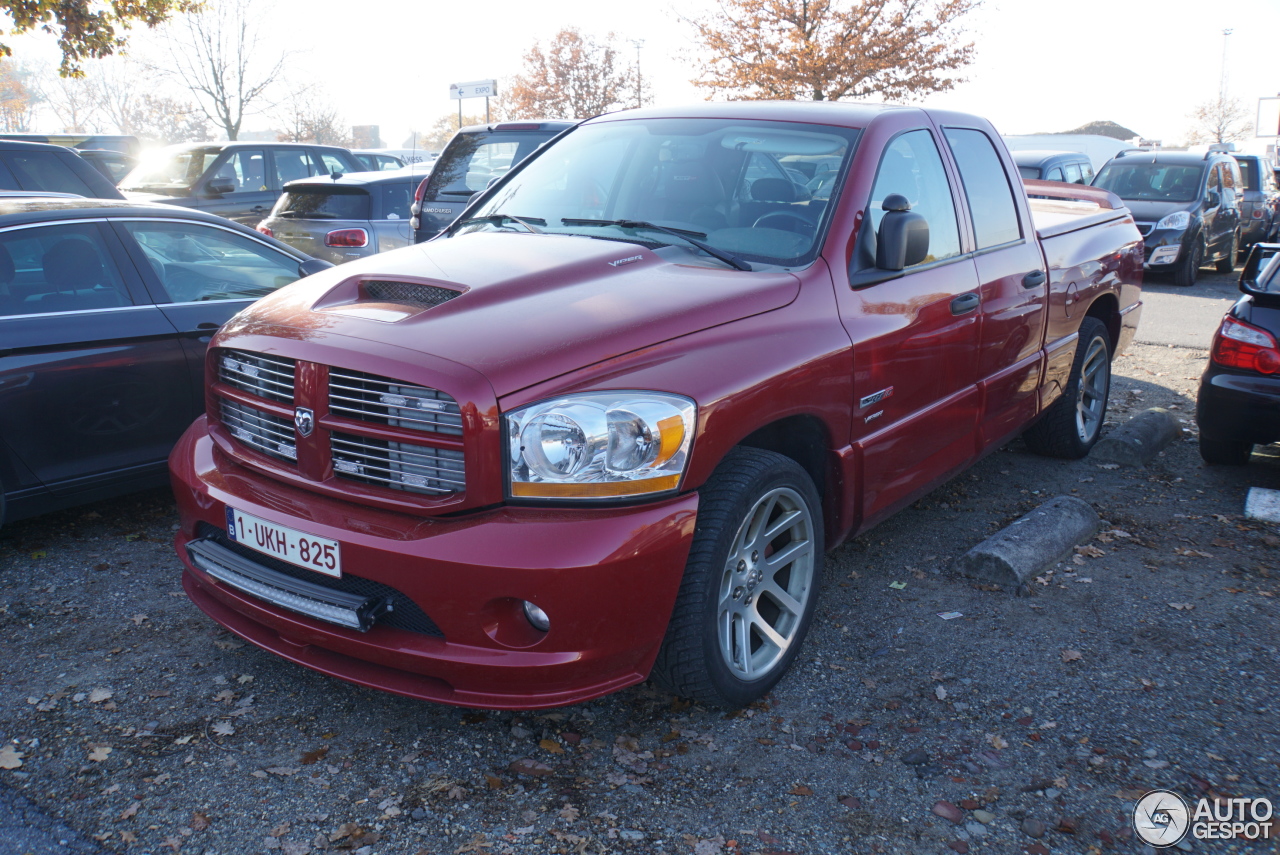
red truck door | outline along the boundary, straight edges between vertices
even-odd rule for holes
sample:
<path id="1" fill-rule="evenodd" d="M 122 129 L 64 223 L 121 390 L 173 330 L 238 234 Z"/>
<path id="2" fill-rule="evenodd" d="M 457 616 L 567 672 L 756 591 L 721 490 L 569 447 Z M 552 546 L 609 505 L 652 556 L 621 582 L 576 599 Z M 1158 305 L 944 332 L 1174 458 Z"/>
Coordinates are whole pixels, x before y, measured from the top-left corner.
<path id="1" fill-rule="evenodd" d="M 882 148 L 862 228 L 877 229 L 884 214 L 881 204 L 889 194 L 900 193 L 911 202 L 911 210 L 924 216 L 929 226 L 929 252 L 924 260 L 897 277 L 859 287 L 857 276 L 837 268 L 837 298 L 843 322 L 853 342 L 855 380 L 850 440 L 859 453 L 863 523 L 884 517 L 945 476 L 960 469 L 974 458 L 979 398 L 976 386 L 980 301 L 974 263 L 962 251 L 956 198 L 932 130 L 920 127 L 893 135 Z M 870 150 L 874 139 L 862 142 Z"/>
<path id="2" fill-rule="evenodd" d="M 983 401 L 978 440 L 979 450 L 987 450 L 1012 438 L 1035 417 L 1038 405 L 1048 284 L 1044 261 L 1028 212 L 1020 183 L 1014 185 L 1009 176 L 1018 174 L 1001 156 L 1001 149 L 985 129 L 945 126 L 943 132 L 961 178 L 972 237 L 973 258 L 979 280 L 982 305 L 980 343 L 976 374 Z"/>

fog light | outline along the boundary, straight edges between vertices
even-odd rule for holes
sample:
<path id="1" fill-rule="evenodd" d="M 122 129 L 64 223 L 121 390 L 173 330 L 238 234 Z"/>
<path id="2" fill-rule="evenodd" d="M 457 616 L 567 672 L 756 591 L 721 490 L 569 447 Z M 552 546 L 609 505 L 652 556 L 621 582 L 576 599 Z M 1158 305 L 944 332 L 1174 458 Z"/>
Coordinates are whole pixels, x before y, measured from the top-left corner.
<path id="1" fill-rule="evenodd" d="M 1177 258 L 1179 251 L 1179 246 L 1165 246 L 1159 247 L 1154 250 L 1150 259 L 1150 263 L 1154 264 L 1165 263 L 1171 263 Z"/>
<path id="2" fill-rule="evenodd" d="M 542 632 L 548 632 L 550 624 L 548 615 L 540 607 L 529 601 L 523 601 L 523 609 L 525 616 L 531 625 L 536 629 Z"/>

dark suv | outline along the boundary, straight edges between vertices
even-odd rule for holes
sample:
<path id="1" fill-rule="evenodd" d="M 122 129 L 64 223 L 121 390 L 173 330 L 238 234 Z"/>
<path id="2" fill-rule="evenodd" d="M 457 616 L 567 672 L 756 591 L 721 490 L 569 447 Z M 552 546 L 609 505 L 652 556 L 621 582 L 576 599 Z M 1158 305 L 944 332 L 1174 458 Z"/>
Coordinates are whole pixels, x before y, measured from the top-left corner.
<path id="1" fill-rule="evenodd" d="M 577 124 L 577 120 L 539 120 L 463 127 L 450 141 L 433 166 L 431 175 L 421 182 L 415 194 L 412 210 L 413 243 L 418 243 L 434 237 L 466 207 L 473 195 L 487 188 L 492 181 L 504 174 L 553 137 Z"/>
<path id="2" fill-rule="evenodd" d="M 122 195 L 108 179 L 75 152 L 62 146 L 0 139 L 0 190 L 62 193 L 89 198 L 122 199 Z"/>
<path id="3" fill-rule="evenodd" d="M 1169 272 L 1178 286 L 1193 286 L 1204 263 L 1213 262 L 1220 273 L 1232 271 L 1239 243 L 1240 209 L 1243 184 L 1238 164 L 1230 154 L 1212 150 L 1203 154 L 1184 152 L 1122 152 L 1102 167 L 1092 184 L 1115 193 L 1127 204 L 1145 241 L 1145 270 L 1154 273 Z"/>
<path id="4" fill-rule="evenodd" d="M 198 209 L 253 226 L 268 214 L 287 181 L 314 176 L 364 171 L 365 167 L 348 150 L 335 147 L 293 143 L 228 142 L 184 144 L 166 147 L 145 158 L 119 185 L 131 201 L 169 204 Z"/>

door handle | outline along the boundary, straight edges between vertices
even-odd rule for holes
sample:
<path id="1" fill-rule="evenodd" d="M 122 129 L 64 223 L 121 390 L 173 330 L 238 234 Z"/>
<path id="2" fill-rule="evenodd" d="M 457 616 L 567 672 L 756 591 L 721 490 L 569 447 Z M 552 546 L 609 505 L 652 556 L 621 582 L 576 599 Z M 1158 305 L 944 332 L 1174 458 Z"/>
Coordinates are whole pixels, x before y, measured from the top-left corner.
<path id="1" fill-rule="evenodd" d="M 220 328 L 221 324 L 210 322 L 202 322 L 197 325 L 196 330 L 210 330 L 215 331 Z"/>
<path id="2" fill-rule="evenodd" d="M 955 316 L 963 315 L 977 309 L 980 304 L 980 296 L 976 293 L 968 293 L 955 297 L 950 304 L 951 313 Z"/>
<path id="3" fill-rule="evenodd" d="M 261 213 L 265 211 L 264 206 L 258 205 L 250 209 L 255 213 Z"/>
<path id="4" fill-rule="evenodd" d="M 1046 280 L 1046 275 L 1044 271 L 1040 270 L 1035 270 L 1025 275 L 1022 280 L 1022 286 L 1025 288 L 1037 288 L 1045 284 Z"/>

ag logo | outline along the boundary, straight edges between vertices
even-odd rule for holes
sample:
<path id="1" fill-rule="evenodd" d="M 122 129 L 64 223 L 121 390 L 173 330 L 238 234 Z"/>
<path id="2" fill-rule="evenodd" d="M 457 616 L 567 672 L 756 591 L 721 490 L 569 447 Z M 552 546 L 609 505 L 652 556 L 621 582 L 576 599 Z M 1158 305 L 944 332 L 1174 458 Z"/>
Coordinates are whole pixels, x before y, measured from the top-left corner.
<path id="1" fill-rule="evenodd" d="M 315 424 L 314 414 L 312 410 L 304 407 L 295 408 L 294 422 L 300 436 L 304 437 L 308 437 L 312 434 Z"/>
<path id="2" fill-rule="evenodd" d="M 1154 790 L 1143 796 L 1135 805 L 1133 822 L 1136 833 L 1141 840 L 1153 847 L 1162 848 L 1173 846 L 1180 842 L 1187 833 L 1190 824 L 1191 812 L 1186 802 L 1176 793 L 1165 790 Z"/>

